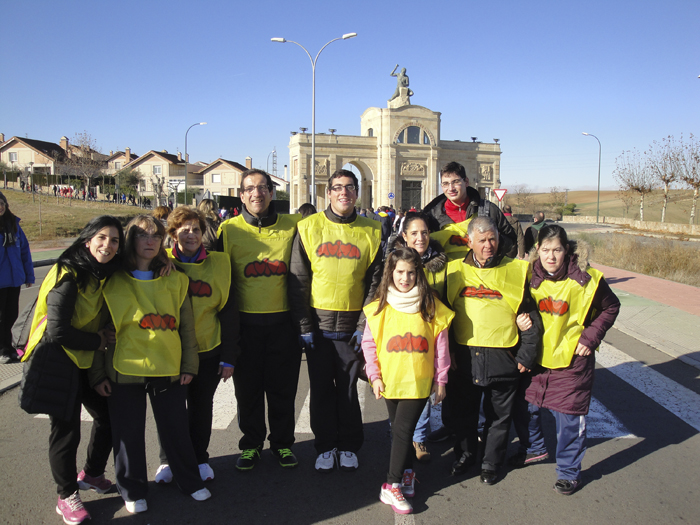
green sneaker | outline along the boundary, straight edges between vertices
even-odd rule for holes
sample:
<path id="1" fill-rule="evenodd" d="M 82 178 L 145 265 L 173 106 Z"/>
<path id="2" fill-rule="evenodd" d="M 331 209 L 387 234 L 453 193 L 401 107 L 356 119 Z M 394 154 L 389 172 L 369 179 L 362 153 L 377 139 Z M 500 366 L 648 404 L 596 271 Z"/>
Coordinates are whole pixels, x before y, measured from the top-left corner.
<path id="1" fill-rule="evenodd" d="M 271 449 L 272 454 L 277 457 L 281 466 L 286 468 L 290 468 L 297 467 L 298 463 L 297 459 L 291 449 L 287 448 L 280 449 Z"/>
<path id="2" fill-rule="evenodd" d="M 260 457 L 261 447 L 257 447 L 259 448 L 246 449 L 242 451 L 241 455 L 238 459 L 236 463 L 236 467 L 238 470 L 245 471 L 253 469 Z"/>

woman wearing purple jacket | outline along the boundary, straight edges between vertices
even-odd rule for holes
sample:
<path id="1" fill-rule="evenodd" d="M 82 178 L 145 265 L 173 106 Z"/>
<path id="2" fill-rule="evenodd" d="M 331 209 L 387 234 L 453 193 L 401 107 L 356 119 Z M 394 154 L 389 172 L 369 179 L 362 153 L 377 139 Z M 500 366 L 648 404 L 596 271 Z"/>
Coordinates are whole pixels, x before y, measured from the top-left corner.
<path id="1" fill-rule="evenodd" d="M 619 312 L 620 302 L 605 281 L 601 272 L 588 266 L 588 245 L 568 240 L 565 230 L 557 225 L 546 225 L 539 231 L 536 257 L 532 266 L 530 292 L 538 307 L 544 326 L 543 342 L 536 366 L 526 386 L 525 398 L 529 404 L 528 410 L 523 407 L 515 419 L 528 424 L 529 440 L 527 451 L 522 449 L 512 463 L 522 466 L 543 460 L 548 456 L 541 428 L 540 408 L 548 408 L 555 417 L 557 436 L 556 461 L 557 480 L 553 488 L 559 494 L 570 495 L 581 486 L 581 463 L 586 450 L 586 426 L 585 417 L 589 409 L 595 369 L 595 353 L 608 330 L 612 327 Z M 520 438 L 528 433 L 519 431 Z"/>

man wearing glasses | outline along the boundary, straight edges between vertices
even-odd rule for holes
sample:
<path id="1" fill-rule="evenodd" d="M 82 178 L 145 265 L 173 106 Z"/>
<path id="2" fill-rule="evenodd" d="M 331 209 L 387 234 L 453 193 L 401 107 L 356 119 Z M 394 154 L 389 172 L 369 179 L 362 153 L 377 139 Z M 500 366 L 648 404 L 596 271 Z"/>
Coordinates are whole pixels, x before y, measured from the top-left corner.
<path id="1" fill-rule="evenodd" d="M 481 198 L 479 192 L 474 188 L 470 186 L 464 166 L 456 162 L 449 162 L 440 172 L 443 194 L 437 197 L 426 206 L 424 210 L 430 220 L 431 236 L 440 242 L 443 246 L 450 259 L 463 258 L 468 251 L 466 231 L 469 223 L 476 215 L 489 217 L 497 224 L 499 235 L 499 252 L 512 257 L 517 256 L 517 235 L 496 204 Z"/>
<path id="2" fill-rule="evenodd" d="M 266 438 L 265 413 L 265 398 L 267 396 L 270 450 L 282 467 L 291 468 L 299 464 L 291 449 L 295 439 L 295 400 L 301 360 L 301 352 L 291 320 L 287 289 L 287 280 L 293 239 L 301 216 L 277 214 L 272 203 L 273 182 L 265 171 L 250 169 L 241 174 L 240 196 L 243 204 L 241 214 L 222 223 L 219 230 L 218 250 L 229 254 L 240 313 L 241 353 L 235 366 L 233 376 L 238 407 L 239 426 L 243 434 L 239 444 L 242 453 L 235 466 L 242 471 L 252 470 L 259 458 Z"/>
<path id="3" fill-rule="evenodd" d="M 361 310 L 372 298 L 381 278 L 381 223 L 357 215 L 355 208 L 358 192 L 358 180 L 352 172 L 340 169 L 329 178 L 327 194 L 330 204 L 326 210 L 300 221 L 292 252 L 289 285 L 290 302 L 295 323 L 300 329 L 300 341 L 306 352 L 311 391 L 310 404 L 311 427 L 315 437 L 314 445 L 318 455 L 315 467 L 319 472 L 331 472 L 337 464 L 341 470 L 352 471 L 358 468 L 357 452 L 363 444 L 363 426 L 356 384 L 364 365 L 360 347 L 365 321 Z"/>

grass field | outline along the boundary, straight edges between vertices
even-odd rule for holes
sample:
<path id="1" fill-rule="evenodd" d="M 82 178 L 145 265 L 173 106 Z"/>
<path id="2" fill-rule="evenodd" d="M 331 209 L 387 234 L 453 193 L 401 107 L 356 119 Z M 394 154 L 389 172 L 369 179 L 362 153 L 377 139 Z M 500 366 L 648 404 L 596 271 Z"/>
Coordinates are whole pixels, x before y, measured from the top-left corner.
<path id="1" fill-rule="evenodd" d="M 619 199 L 617 191 L 601 191 L 600 200 L 600 216 L 621 217 L 639 220 L 639 201 L 636 197 L 634 201 L 627 210 L 624 203 Z M 692 202 L 692 190 L 671 190 L 669 194 L 669 201 L 666 214 L 666 223 L 688 224 Z M 591 216 L 596 216 L 597 191 L 569 191 L 568 202 L 577 204 L 574 215 Z M 645 200 L 644 215 L 645 221 L 660 221 L 663 195 L 663 191 L 659 190 L 647 196 Z M 536 209 L 545 208 L 550 199 L 550 194 L 545 193 L 541 194 L 533 194 L 534 205 L 519 207 L 517 197 L 513 195 L 507 194 L 507 201 L 513 208 L 515 213 L 531 213 Z M 696 224 L 700 223 L 696 212 Z"/>
<path id="2" fill-rule="evenodd" d="M 10 190 L 3 191 L 11 210 L 14 214 L 22 219 L 20 224 L 30 242 L 41 241 L 49 241 L 53 239 L 77 236 L 79 232 L 91 218 L 104 214 L 110 214 L 120 218 L 124 224 L 133 216 L 144 211 L 134 206 L 114 205 L 103 202 L 84 202 L 80 200 L 58 199 L 58 203 L 56 197 L 35 194 L 33 203 L 31 194 Z"/>

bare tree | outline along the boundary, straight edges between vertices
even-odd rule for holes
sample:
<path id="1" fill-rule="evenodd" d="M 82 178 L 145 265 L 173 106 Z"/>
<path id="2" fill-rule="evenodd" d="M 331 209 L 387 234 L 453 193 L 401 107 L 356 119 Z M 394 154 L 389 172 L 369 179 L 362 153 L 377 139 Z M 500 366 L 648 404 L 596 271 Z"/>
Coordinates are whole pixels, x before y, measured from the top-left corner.
<path id="1" fill-rule="evenodd" d="M 549 203 L 551 211 L 555 214 L 559 215 L 563 215 L 564 202 L 565 198 L 565 191 L 559 187 L 555 186 L 550 188 L 550 194 Z"/>
<path id="2" fill-rule="evenodd" d="M 629 190 L 625 190 L 619 189 L 618 192 L 618 198 L 623 202 L 624 212 L 623 216 L 626 217 L 629 215 L 629 209 L 635 200 L 635 196 L 633 192 Z"/>
<path id="3" fill-rule="evenodd" d="M 520 211 L 524 211 L 531 214 L 534 210 L 534 198 L 532 190 L 525 184 L 514 185 L 513 190 L 516 204 Z"/>
<path id="4" fill-rule="evenodd" d="M 103 155 L 96 149 L 97 145 L 95 140 L 88 132 L 76 133 L 68 147 L 67 154 L 63 171 L 68 174 L 83 181 L 85 191 L 88 192 L 93 183 L 93 179 L 98 177 L 102 174 L 102 170 L 106 165 Z"/>
<path id="5" fill-rule="evenodd" d="M 632 191 L 639 195 L 640 202 L 640 220 L 644 221 L 644 210 L 645 196 L 651 193 L 655 186 L 655 180 L 653 172 L 645 158 L 636 150 L 624 152 L 615 159 L 616 167 L 613 173 L 614 178 L 618 181 L 621 191 Z"/>
<path id="6" fill-rule="evenodd" d="M 655 140 L 645 153 L 647 158 L 647 162 L 655 177 L 663 186 L 664 190 L 662 203 L 661 222 L 665 222 L 665 217 L 668 200 L 669 187 L 678 179 L 678 162 L 679 148 L 676 144 L 672 136 L 668 136 L 659 143 Z"/>
<path id="7" fill-rule="evenodd" d="M 693 197 L 690 215 L 689 224 L 694 224 L 698 197 L 700 189 L 700 143 L 694 135 L 690 134 L 688 143 L 684 143 L 681 137 L 681 147 L 679 151 L 679 156 L 678 163 L 680 179 L 693 190 Z"/>

